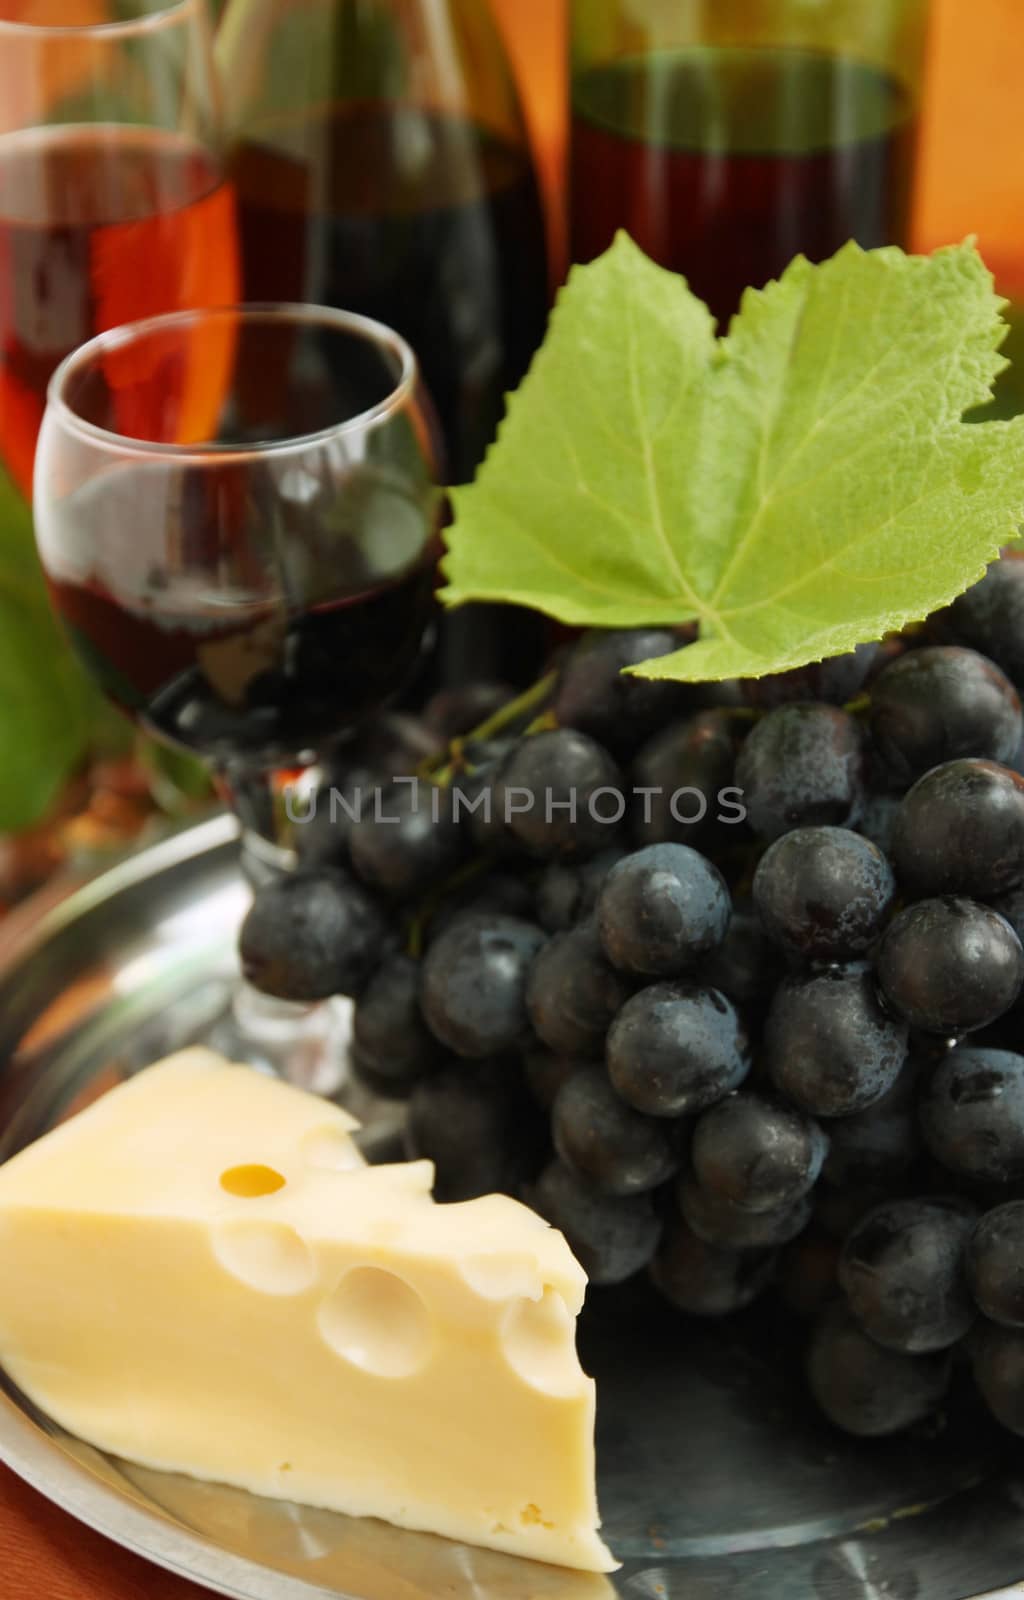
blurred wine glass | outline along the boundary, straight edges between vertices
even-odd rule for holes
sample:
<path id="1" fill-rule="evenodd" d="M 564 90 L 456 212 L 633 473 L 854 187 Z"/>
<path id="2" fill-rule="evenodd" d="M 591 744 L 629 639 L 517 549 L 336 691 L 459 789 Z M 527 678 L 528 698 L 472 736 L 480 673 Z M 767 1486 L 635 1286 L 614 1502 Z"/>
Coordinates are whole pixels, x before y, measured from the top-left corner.
<path id="1" fill-rule="evenodd" d="M 78 654 L 107 696 L 153 734 L 206 760 L 241 819 L 246 859 L 255 877 L 290 865 L 288 787 L 340 737 L 373 715 L 408 680 L 418 661 L 432 609 L 441 515 L 432 417 L 411 349 L 391 330 L 353 314 L 296 305 L 208 309 L 161 316 L 101 334 L 64 360 L 52 379 L 38 450 L 35 501 L 37 542 L 53 603 Z M 243 1008 L 249 1043 L 257 1012 L 288 1054 L 288 1025 L 307 1022 L 304 1011 L 260 1004 L 250 992 Z"/>
<path id="2" fill-rule="evenodd" d="M 0 0 L 0 465 L 23 496 L 30 496 L 35 446 L 50 376 L 63 358 L 95 333 L 156 312 L 236 301 L 239 281 L 234 200 L 224 175 L 219 108 L 205 0 Z M 192 399 L 199 410 L 210 401 L 199 380 Z"/>

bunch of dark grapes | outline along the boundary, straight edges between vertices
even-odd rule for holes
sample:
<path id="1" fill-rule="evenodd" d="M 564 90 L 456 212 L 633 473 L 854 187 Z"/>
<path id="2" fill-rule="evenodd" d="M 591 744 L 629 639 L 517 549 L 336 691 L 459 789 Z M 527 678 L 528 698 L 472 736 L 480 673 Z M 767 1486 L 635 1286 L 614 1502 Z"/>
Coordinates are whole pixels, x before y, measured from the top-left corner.
<path id="1" fill-rule="evenodd" d="M 261 889 L 240 939 L 245 974 L 274 995 L 307 1002 L 340 993 L 354 998 L 352 1070 L 377 1095 L 407 1098 L 407 1152 L 435 1161 L 438 1198 L 455 1201 L 496 1189 L 516 1194 L 564 1232 L 595 1286 L 645 1273 L 682 1314 L 719 1318 L 771 1295 L 803 1322 L 808 1385 L 828 1418 L 854 1435 L 884 1435 L 939 1416 L 952 1375 L 972 1369 L 978 1395 L 1003 1425 L 1024 1435 L 1024 796 L 1020 681 L 1024 676 L 1024 563 L 1007 557 L 969 594 L 916 633 L 760 683 L 690 685 L 637 679 L 622 669 L 688 643 L 684 629 L 591 632 L 562 653 L 556 672 L 516 702 L 481 684 L 427 706 L 422 725 L 423 782 L 382 782 L 332 842 L 322 824 L 300 870 Z"/>

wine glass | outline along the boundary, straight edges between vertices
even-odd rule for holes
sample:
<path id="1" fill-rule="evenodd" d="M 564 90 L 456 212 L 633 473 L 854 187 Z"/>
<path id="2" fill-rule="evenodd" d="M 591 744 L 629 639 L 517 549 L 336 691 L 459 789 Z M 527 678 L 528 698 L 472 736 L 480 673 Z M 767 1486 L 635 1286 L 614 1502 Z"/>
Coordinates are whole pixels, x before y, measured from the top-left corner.
<path id="1" fill-rule="evenodd" d="M 0 470 L 24 497 L 30 496 L 34 453 L 50 376 L 61 359 L 96 332 L 151 314 L 199 305 L 233 303 L 240 297 L 234 192 L 225 180 L 218 98 L 205 0 L 0 0 Z"/>
<path id="2" fill-rule="evenodd" d="M 288 868 L 286 788 L 334 742 L 376 712 L 415 670 L 431 615 L 443 501 L 436 484 L 435 428 L 412 350 L 398 334 L 361 316 L 305 305 L 208 308 L 160 316 L 100 334 L 65 359 L 52 378 L 35 465 L 35 511 L 38 548 L 54 606 L 78 654 L 108 696 L 148 731 L 205 759 L 241 819 L 245 857 L 254 876 Z M 310 1051 L 331 1066 L 334 1035 L 328 1012 L 260 1001 L 243 985 L 235 1010 L 249 1054 L 255 1036 L 272 1064 L 310 1081 Z M 302 1032 L 302 1063 L 297 1067 L 288 1047 Z"/>

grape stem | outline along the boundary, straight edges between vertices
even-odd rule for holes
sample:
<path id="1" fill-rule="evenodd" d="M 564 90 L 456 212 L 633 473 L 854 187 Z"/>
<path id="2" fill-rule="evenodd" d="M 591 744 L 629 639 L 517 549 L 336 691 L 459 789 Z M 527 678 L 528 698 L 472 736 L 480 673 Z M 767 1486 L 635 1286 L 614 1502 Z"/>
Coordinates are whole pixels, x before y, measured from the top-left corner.
<path id="1" fill-rule="evenodd" d="M 551 671 L 499 709 L 470 733 L 452 741 L 441 768 L 434 767 L 435 758 L 424 763 L 419 774 L 440 787 L 448 787 L 457 773 L 466 769 L 463 756 L 466 745 L 488 740 L 522 723 L 527 725 L 520 732 L 532 733 L 555 723 L 545 720 L 551 715 L 544 704 L 550 699 L 558 679 L 558 671 Z"/>

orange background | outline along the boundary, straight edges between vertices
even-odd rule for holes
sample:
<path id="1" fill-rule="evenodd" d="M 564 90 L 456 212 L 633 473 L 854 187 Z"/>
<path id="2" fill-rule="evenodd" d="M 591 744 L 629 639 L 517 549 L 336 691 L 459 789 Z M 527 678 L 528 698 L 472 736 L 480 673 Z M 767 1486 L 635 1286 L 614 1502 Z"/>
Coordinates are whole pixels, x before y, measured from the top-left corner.
<path id="1" fill-rule="evenodd" d="M 914 244 L 921 251 L 977 233 L 980 247 L 1003 292 L 1016 298 L 1024 297 L 1024 3 L 1020 0 L 936 0 Z"/>

